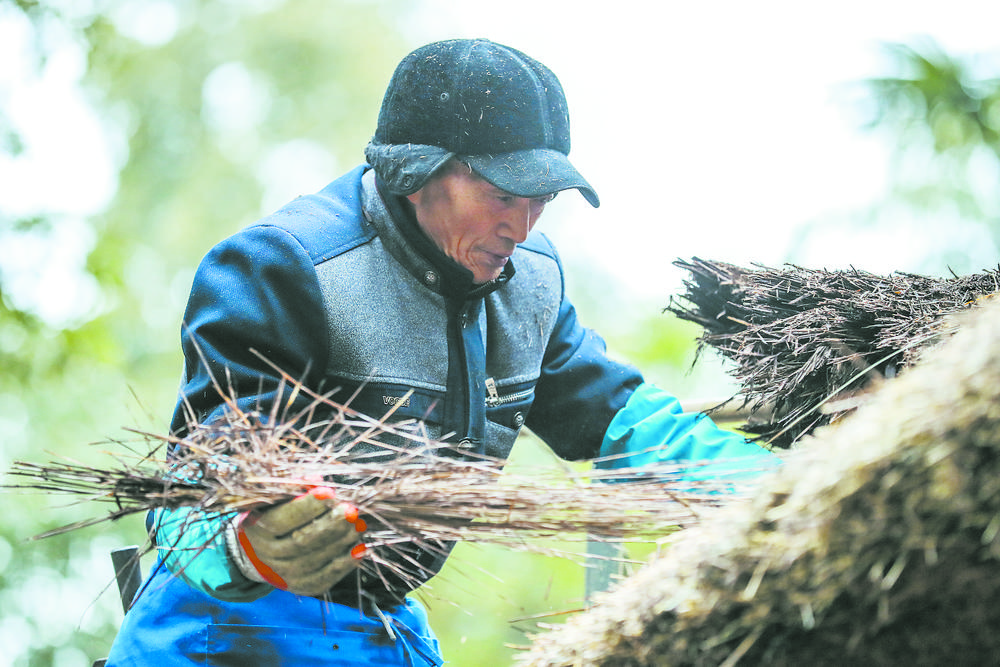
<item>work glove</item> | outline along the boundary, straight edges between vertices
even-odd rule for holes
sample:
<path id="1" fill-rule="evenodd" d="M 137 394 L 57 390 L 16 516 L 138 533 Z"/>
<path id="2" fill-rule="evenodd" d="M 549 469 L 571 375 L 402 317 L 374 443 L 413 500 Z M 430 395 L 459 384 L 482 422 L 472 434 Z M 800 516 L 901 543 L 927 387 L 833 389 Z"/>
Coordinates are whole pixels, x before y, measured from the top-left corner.
<path id="1" fill-rule="evenodd" d="M 603 469 L 630 468 L 675 462 L 716 462 L 710 465 L 696 466 L 682 475 L 682 479 L 697 481 L 710 479 L 729 480 L 744 480 L 775 467 L 778 460 L 770 451 L 748 440 L 739 434 L 719 427 L 706 414 L 685 412 L 676 398 L 652 384 L 643 383 L 636 389 L 623 408 L 616 414 L 605 433 L 596 467 Z"/>
<path id="2" fill-rule="evenodd" d="M 363 519 L 359 517 L 357 508 L 347 503 L 336 503 L 333 491 L 325 487 L 318 487 L 286 503 L 264 510 L 256 510 L 242 514 L 236 520 L 236 533 L 239 551 L 236 560 L 248 578 L 269 583 L 277 588 L 301 595 L 319 596 L 356 569 L 367 548 L 359 541 L 359 534 L 367 528 Z"/>

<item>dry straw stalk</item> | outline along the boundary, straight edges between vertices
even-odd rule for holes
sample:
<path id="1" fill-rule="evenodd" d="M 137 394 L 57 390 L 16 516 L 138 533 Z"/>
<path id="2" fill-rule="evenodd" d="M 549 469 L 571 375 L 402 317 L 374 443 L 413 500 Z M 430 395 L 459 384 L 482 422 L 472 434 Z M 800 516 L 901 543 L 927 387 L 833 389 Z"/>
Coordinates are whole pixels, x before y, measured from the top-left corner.
<path id="1" fill-rule="evenodd" d="M 864 401 L 866 392 L 913 365 L 925 349 L 941 341 L 955 330 L 949 319 L 1000 288 L 1000 269 L 944 279 L 901 273 L 881 276 L 858 270 L 830 271 L 787 265 L 779 269 L 758 265 L 748 268 L 721 262 L 696 258 L 673 262 L 690 274 L 683 294 L 671 300 L 668 310 L 703 327 L 698 350 L 713 349 L 734 364 L 731 373 L 739 386 L 739 395 L 752 414 L 743 428 L 773 446 L 785 449 L 816 428 L 838 419 Z"/>
<path id="2" fill-rule="evenodd" d="M 1000 615 L 996 607 L 1000 583 L 1000 303 L 989 301 L 956 319 L 956 333 L 898 377 L 884 382 L 858 410 L 807 438 L 746 502 L 727 506 L 671 540 L 659 558 L 600 598 L 590 610 L 539 636 L 519 661 L 528 667 L 609 666 L 755 665 L 786 666 L 996 664 L 1000 651 Z"/>
<path id="3" fill-rule="evenodd" d="M 414 544 L 433 547 L 441 542 L 466 541 L 497 544 L 518 549 L 544 551 L 543 538 L 620 541 L 653 541 L 676 529 L 697 523 L 704 509 L 719 504 L 724 490 L 727 500 L 750 484 L 745 469 L 714 461 L 710 474 L 703 470 L 704 463 L 666 464 L 640 469 L 595 470 L 588 465 L 566 465 L 528 475 L 505 473 L 503 460 L 461 455 L 449 444 L 426 439 L 419 423 L 374 419 L 323 396 L 311 395 L 312 404 L 295 420 L 242 412 L 231 398 L 225 419 L 211 424 L 191 423 L 184 438 L 133 431 L 140 439 L 112 456 L 113 465 L 102 468 L 70 462 L 15 462 L 8 474 L 17 481 L 6 488 L 74 496 L 85 502 L 112 506 L 105 514 L 48 531 L 38 538 L 56 535 L 127 515 L 162 508 L 193 507 L 211 515 L 248 511 L 291 499 L 320 484 L 334 489 L 338 500 L 356 505 L 371 527 L 363 538 L 369 547 L 366 566 L 376 571 L 391 564 L 390 553 Z M 292 395 L 310 394 L 308 388 L 293 383 Z"/>

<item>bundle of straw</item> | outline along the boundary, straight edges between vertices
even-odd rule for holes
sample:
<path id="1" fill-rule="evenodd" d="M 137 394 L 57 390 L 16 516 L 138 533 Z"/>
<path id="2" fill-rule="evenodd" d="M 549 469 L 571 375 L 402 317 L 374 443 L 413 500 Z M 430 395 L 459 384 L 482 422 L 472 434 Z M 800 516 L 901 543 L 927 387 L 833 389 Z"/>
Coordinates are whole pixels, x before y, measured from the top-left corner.
<path id="1" fill-rule="evenodd" d="M 901 376 L 883 383 L 861 407 L 784 457 L 785 463 L 751 499 L 713 513 L 696 527 L 675 534 L 660 556 L 612 591 L 596 598 L 594 606 L 535 638 L 532 648 L 516 662 L 523 667 L 765 665 L 772 667 L 975 665 L 996 664 L 1000 651 L 1000 492 L 1000 303 L 986 303 L 960 315 L 956 334 L 928 352 Z"/>
<path id="2" fill-rule="evenodd" d="M 635 469 L 596 470 L 584 465 L 545 470 L 525 476 L 504 472 L 504 460 L 458 453 L 449 443 L 429 440 L 418 423 L 374 419 L 320 395 L 310 394 L 314 404 L 306 413 L 324 415 L 324 420 L 299 425 L 241 411 L 233 399 L 224 420 L 209 424 L 191 423 L 184 438 L 128 430 L 140 436 L 148 453 L 116 454 L 113 467 L 99 468 L 72 462 L 35 463 L 16 460 L 8 474 L 22 480 L 5 488 L 68 495 L 113 506 L 106 514 L 48 531 L 36 537 L 49 537 L 134 513 L 161 508 L 193 507 L 211 515 L 248 511 L 290 500 L 318 485 L 334 488 L 338 501 L 355 504 L 371 526 L 363 538 L 367 546 L 365 566 L 378 575 L 381 566 L 419 582 L 420 572 L 398 570 L 412 546 L 435 549 L 445 542 L 470 541 L 550 553 L 538 538 L 653 541 L 676 529 L 698 521 L 702 510 L 717 505 L 751 484 L 746 468 L 727 470 L 725 462 L 714 461 L 709 472 L 704 463 L 666 464 Z M 308 388 L 295 385 L 293 393 L 309 394 Z"/>
<path id="3" fill-rule="evenodd" d="M 667 310 L 704 328 L 698 349 L 712 348 L 736 364 L 731 372 L 752 418 L 742 427 L 774 446 L 788 448 L 805 435 L 854 409 L 871 387 L 913 365 L 923 351 L 954 331 L 950 317 L 1000 288 L 1000 269 L 946 280 L 904 273 L 881 276 L 854 269 L 847 271 L 814 270 L 787 264 L 781 269 L 758 265 L 748 268 L 696 258 L 673 262 L 690 273 L 683 295 L 672 298 Z"/>

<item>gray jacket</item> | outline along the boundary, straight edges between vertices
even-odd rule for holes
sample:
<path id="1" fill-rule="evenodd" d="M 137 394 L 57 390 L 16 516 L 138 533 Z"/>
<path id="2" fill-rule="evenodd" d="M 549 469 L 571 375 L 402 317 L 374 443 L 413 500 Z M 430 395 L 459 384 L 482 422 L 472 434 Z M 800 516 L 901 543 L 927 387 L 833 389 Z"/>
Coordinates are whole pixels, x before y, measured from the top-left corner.
<path id="1" fill-rule="evenodd" d="M 564 459 L 596 457 L 608 424 L 643 379 L 635 369 L 608 359 L 602 339 L 581 326 L 565 293 L 563 270 L 553 247 L 543 235 L 534 232 L 516 251 L 500 277 L 487 285 L 473 285 L 471 273 L 448 258 L 424 235 L 399 199 L 381 194 L 370 169 L 362 165 L 315 194 L 302 197 L 216 246 L 198 268 L 188 306 L 182 338 L 186 361 L 185 382 L 172 425 L 181 434 L 188 421 L 187 404 L 198 421 L 210 420 L 225 409 L 211 377 L 231 386 L 243 410 L 267 413 L 287 388 L 263 358 L 320 393 L 334 390 L 355 409 L 376 418 L 392 408 L 396 418 L 421 420 L 433 438 L 447 437 L 460 450 L 506 458 L 521 428 L 526 425 Z M 421 580 L 431 577 L 444 562 L 444 554 L 420 553 Z M 397 594 L 411 587 L 393 581 Z"/>

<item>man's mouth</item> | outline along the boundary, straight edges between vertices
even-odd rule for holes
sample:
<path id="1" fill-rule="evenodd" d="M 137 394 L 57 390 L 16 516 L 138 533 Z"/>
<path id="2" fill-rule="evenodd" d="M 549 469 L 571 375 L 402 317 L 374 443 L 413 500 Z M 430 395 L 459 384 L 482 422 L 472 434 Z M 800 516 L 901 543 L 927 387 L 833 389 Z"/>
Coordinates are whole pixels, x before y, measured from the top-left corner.
<path id="1" fill-rule="evenodd" d="M 492 258 L 494 264 L 502 265 L 506 264 L 509 259 L 511 255 L 507 253 L 496 253 L 488 251 L 485 251 L 487 255 Z"/>

